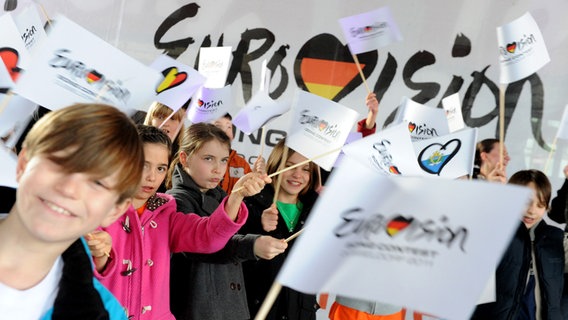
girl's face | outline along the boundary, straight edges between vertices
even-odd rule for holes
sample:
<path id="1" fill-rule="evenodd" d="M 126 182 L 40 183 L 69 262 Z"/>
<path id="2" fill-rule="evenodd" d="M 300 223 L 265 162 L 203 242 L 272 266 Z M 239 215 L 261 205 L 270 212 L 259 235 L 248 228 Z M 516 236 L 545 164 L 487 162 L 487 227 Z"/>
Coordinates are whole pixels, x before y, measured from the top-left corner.
<path id="1" fill-rule="evenodd" d="M 166 133 L 172 142 L 174 141 L 179 131 L 180 121 L 181 120 L 176 120 L 172 117 L 167 121 L 165 122 L 161 128 L 160 127 L 164 121 L 167 117 L 165 116 L 156 116 L 158 117 L 153 117 L 150 124 L 151 126 L 159 128 Z"/>
<path id="2" fill-rule="evenodd" d="M 223 178 L 227 168 L 227 164 L 229 156 L 229 149 L 227 145 L 215 139 L 211 140 L 212 141 L 207 142 L 198 150 L 189 156 L 184 152 L 182 150 L 183 155 L 180 154 L 180 161 L 185 171 L 189 174 L 199 187 L 202 192 L 217 187 Z"/>
<path id="3" fill-rule="evenodd" d="M 158 188 L 165 179 L 168 167 L 168 160 L 169 152 L 167 147 L 161 144 L 155 143 L 144 143 L 144 152 L 145 160 L 143 173 L 139 188 L 133 199 L 133 206 L 137 208 L 141 207 L 150 197 L 156 193 Z"/>
<path id="4" fill-rule="evenodd" d="M 280 191 L 282 196 L 281 201 L 291 203 L 295 203 L 299 194 L 307 187 L 310 182 L 311 172 L 309 162 L 303 165 L 287 171 L 281 174 L 282 178 Z M 308 159 L 295 151 L 286 162 L 286 168 L 296 164 L 307 160 Z"/>
<path id="5" fill-rule="evenodd" d="M 533 190 L 533 196 L 528 208 L 523 216 L 522 220 L 525 225 L 528 229 L 538 223 L 543 217 L 547 210 L 546 204 L 542 203 L 539 199 L 537 195 L 537 190 L 535 184 L 531 182 L 528 186 Z"/>
<path id="6" fill-rule="evenodd" d="M 500 153 L 500 143 L 498 142 L 493 145 L 493 147 L 490 152 L 481 152 L 481 157 L 483 164 L 487 169 L 487 173 L 491 171 L 496 167 L 499 162 L 500 158 L 499 151 Z M 510 160 L 506 147 L 503 147 L 503 165 L 505 168 Z"/>

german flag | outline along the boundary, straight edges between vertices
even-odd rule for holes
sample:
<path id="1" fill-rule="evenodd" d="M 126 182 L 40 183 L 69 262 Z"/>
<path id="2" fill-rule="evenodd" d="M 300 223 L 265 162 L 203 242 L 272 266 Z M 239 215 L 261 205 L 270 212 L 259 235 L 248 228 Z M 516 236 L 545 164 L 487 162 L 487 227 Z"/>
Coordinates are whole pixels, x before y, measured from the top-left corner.
<path id="1" fill-rule="evenodd" d="M 398 216 L 394 218 L 387 224 L 386 229 L 388 235 L 392 237 L 410 225 L 414 219 L 413 218 L 409 219 L 405 218 L 401 216 Z"/>

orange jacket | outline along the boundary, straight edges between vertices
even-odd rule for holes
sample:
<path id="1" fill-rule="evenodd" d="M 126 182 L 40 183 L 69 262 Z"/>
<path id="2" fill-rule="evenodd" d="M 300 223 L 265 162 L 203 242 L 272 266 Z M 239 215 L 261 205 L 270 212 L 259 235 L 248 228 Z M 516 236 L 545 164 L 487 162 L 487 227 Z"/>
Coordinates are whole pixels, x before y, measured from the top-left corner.
<path id="1" fill-rule="evenodd" d="M 221 188 L 227 192 L 227 194 L 230 194 L 233 187 L 239 179 L 239 178 L 252 171 L 250 166 L 244 158 L 237 154 L 236 150 L 231 150 L 228 161 L 227 170 L 225 173 L 224 177 L 220 184 Z"/>

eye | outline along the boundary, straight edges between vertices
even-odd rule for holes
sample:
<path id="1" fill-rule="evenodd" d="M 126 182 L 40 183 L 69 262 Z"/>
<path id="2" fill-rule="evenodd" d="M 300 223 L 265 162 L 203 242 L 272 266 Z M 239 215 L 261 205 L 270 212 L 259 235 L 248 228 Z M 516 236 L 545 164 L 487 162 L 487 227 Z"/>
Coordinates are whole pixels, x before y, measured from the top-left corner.
<path id="1" fill-rule="evenodd" d="M 224 158 L 220 161 L 225 164 L 228 163 L 228 158 Z"/>
<path id="2" fill-rule="evenodd" d="M 110 189 L 107 184 L 103 182 L 103 181 L 99 179 L 96 179 L 91 182 L 98 188 L 102 188 L 106 190 L 110 190 Z"/>
<path id="3" fill-rule="evenodd" d="M 167 171 L 167 167 L 163 166 L 161 166 L 157 168 L 158 172 L 161 173 L 165 173 Z"/>
<path id="4" fill-rule="evenodd" d="M 213 158 L 210 156 L 205 156 L 203 159 L 206 161 L 211 161 Z"/>

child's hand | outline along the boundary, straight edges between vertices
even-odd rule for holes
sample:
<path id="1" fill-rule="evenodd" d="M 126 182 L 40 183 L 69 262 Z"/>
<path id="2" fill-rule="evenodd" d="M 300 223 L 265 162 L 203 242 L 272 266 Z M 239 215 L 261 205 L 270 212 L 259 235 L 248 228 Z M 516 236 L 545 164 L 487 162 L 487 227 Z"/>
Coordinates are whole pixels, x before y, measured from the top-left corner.
<path id="1" fill-rule="evenodd" d="M 255 172 L 261 174 L 265 174 L 266 172 L 266 163 L 265 159 L 261 156 L 259 156 L 255 162 L 254 161 L 252 172 Z"/>
<path id="2" fill-rule="evenodd" d="M 235 185 L 231 194 L 232 195 L 236 193 L 242 198 L 252 196 L 260 192 L 264 187 L 266 183 L 269 183 L 273 180 L 265 174 L 261 174 L 256 172 L 251 172 L 240 178 Z"/>
<path id="3" fill-rule="evenodd" d="M 112 246 L 112 239 L 109 233 L 102 231 L 98 230 L 90 233 L 85 236 L 88 245 L 92 255 L 94 259 L 95 267 L 98 272 L 102 271 L 106 265 L 109 259 Z"/>
<path id="4" fill-rule="evenodd" d="M 501 183 L 504 184 L 507 182 L 507 178 L 505 170 L 505 167 L 500 163 L 498 163 L 496 167 L 488 174 L 487 179 L 488 181 Z"/>
<path id="5" fill-rule="evenodd" d="M 261 222 L 263 229 L 267 232 L 269 232 L 275 230 L 277 226 L 278 222 L 278 214 L 279 214 L 275 204 L 273 203 L 270 207 L 264 210 L 261 216 Z"/>
<path id="6" fill-rule="evenodd" d="M 276 256 L 284 252 L 288 245 L 283 239 L 277 239 L 270 236 L 261 236 L 256 239 L 253 247 L 254 253 L 257 257 L 267 260 L 270 260 Z"/>
<path id="7" fill-rule="evenodd" d="M 379 102 L 378 101 L 375 93 L 372 92 L 368 94 L 366 98 L 366 105 L 368 108 L 370 113 L 371 113 L 376 116 L 378 113 Z"/>

